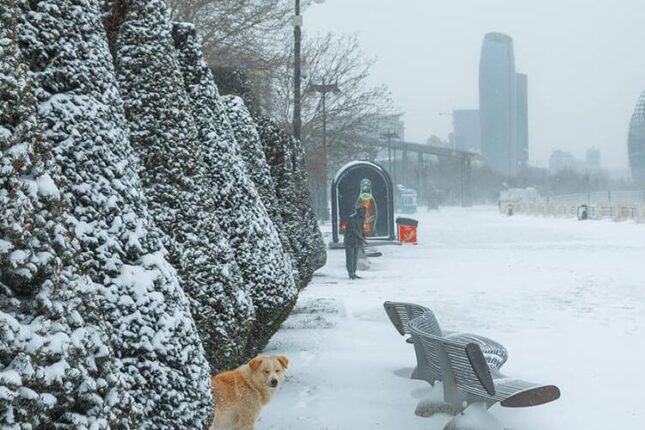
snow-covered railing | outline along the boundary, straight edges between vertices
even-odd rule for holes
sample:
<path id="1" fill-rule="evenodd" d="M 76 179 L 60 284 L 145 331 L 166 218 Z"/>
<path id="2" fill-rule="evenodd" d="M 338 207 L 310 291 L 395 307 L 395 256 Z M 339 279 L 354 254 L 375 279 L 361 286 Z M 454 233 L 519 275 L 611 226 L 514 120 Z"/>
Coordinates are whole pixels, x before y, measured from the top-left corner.
<path id="1" fill-rule="evenodd" d="M 544 197 L 538 196 L 532 188 L 527 190 L 513 190 L 500 195 L 500 212 L 506 214 L 521 214 L 576 218 L 582 205 L 586 206 L 588 219 L 610 219 L 616 221 L 632 220 L 639 223 L 645 221 L 645 191 L 611 191 L 580 193 Z"/>
<path id="2" fill-rule="evenodd" d="M 613 206 L 618 205 L 641 205 L 645 203 L 645 192 L 641 191 L 604 191 L 600 192 L 578 193 L 545 197 L 546 203 L 559 204 L 569 204 L 582 205 L 580 204 Z"/>

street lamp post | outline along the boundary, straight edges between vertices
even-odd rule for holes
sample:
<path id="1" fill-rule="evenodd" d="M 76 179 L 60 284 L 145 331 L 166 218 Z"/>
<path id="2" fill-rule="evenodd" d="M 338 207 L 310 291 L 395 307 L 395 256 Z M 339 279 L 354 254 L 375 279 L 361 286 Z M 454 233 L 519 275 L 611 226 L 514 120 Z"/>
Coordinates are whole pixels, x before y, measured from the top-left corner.
<path id="1" fill-rule="evenodd" d="M 295 14 L 293 23 L 294 25 L 294 101 L 293 124 L 293 134 L 296 139 L 301 140 L 301 129 L 302 125 L 301 118 L 301 46 L 302 32 L 303 18 L 300 14 L 300 0 L 295 0 Z"/>
<path id="2" fill-rule="evenodd" d="M 301 59 L 301 47 L 302 35 L 303 17 L 301 14 L 301 0 L 295 0 L 295 15 L 293 20 L 294 30 L 294 100 L 293 123 L 292 125 L 294 138 L 301 142 L 302 134 L 301 101 L 301 82 L 302 78 Z M 296 164 L 295 145 L 293 140 L 291 144 L 292 158 L 292 167 L 295 172 Z M 320 4 L 326 0 L 313 0 Z"/>
<path id="3" fill-rule="evenodd" d="M 322 84 L 312 84 L 310 88 L 321 94 L 322 100 L 323 130 L 322 142 L 323 154 L 322 164 L 323 168 L 322 189 L 319 197 L 322 201 L 320 206 L 323 210 L 322 215 L 322 220 L 327 221 L 329 217 L 327 193 L 328 181 L 328 162 L 327 139 L 327 126 L 326 99 L 327 93 L 333 92 L 334 93 L 339 93 L 340 89 L 336 83 L 332 84 L 326 84 L 324 78 Z"/>
<path id="4" fill-rule="evenodd" d="M 398 139 L 399 137 L 400 136 L 396 133 L 391 131 L 390 132 L 384 133 L 380 136 L 386 139 L 387 143 L 388 155 L 388 173 L 392 174 L 393 170 L 392 169 L 392 147 L 391 143 L 392 139 Z"/>

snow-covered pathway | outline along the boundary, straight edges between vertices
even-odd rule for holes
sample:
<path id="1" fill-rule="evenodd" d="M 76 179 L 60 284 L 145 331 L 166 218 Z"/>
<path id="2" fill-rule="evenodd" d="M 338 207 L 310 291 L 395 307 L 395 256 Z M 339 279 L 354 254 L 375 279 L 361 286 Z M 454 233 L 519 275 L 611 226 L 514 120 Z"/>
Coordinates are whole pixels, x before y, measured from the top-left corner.
<path id="1" fill-rule="evenodd" d="M 329 251 L 328 264 L 301 295 L 297 309 L 271 341 L 266 353 L 283 352 L 291 358 L 290 375 L 281 392 L 262 414 L 256 429 L 306 430 L 441 429 L 450 417 L 421 418 L 414 415 L 416 404 L 429 393 L 428 384 L 406 378 L 415 363 L 413 351 L 392 328 L 381 306 L 384 300 L 413 301 L 432 307 L 444 327 L 474 332 L 494 338 L 506 345 L 510 356 L 503 373 L 541 383 L 554 383 L 561 388 L 562 398 L 554 403 L 532 408 L 508 409 L 495 406 L 490 411 L 508 428 L 524 430 L 643 428 L 645 424 L 642 388 L 645 384 L 645 368 L 641 363 L 645 355 L 645 225 L 500 215 L 494 207 L 452 208 L 420 214 L 419 246 L 381 246 L 384 256 L 373 260 L 371 270 L 359 273 L 365 279 L 349 282 L 344 271 L 344 251 Z"/>

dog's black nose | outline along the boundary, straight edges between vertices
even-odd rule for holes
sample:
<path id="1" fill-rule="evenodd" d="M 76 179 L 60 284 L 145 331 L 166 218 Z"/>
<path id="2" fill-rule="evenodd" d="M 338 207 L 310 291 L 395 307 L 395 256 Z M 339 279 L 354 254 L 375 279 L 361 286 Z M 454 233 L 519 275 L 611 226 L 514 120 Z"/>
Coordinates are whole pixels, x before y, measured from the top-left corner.
<path id="1" fill-rule="evenodd" d="M 276 387 L 278 384 L 278 380 L 274 378 L 270 380 L 270 386 L 272 387 Z"/>

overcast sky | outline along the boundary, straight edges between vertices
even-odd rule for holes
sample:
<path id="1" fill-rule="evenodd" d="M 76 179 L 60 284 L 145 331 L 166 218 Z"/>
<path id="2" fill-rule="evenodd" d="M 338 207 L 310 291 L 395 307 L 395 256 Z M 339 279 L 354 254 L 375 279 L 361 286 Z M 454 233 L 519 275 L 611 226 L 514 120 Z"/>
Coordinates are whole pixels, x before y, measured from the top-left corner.
<path id="1" fill-rule="evenodd" d="M 324 4 L 313 4 L 305 13 L 305 31 L 312 34 L 330 31 L 358 34 L 364 51 L 378 59 L 370 79 L 376 84 L 385 83 L 391 91 L 396 104 L 405 114 L 406 140 L 424 142 L 433 133 L 445 139 L 452 128 L 451 117 L 437 114 L 458 109 L 478 107 L 478 67 L 482 40 L 485 33 L 495 31 L 507 33 L 513 38 L 517 71 L 528 74 L 529 94 L 530 162 L 545 167 L 552 150 L 566 150 L 583 159 L 586 147 L 595 146 L 600 149 L 603 166 L 612 169 L 627 169 L 627 129 L 632 111 L 641 91 L 645 90 L 645 0 L 327 0 Z"/>

